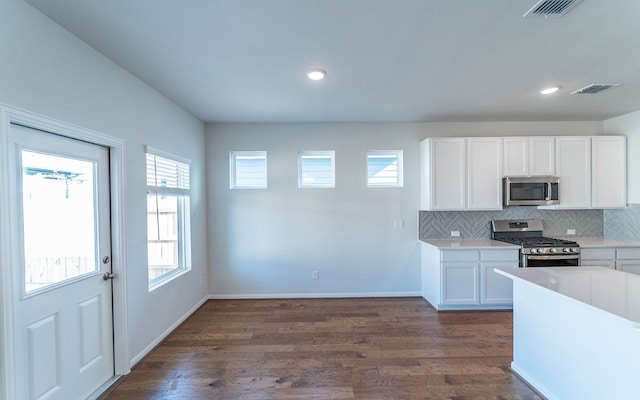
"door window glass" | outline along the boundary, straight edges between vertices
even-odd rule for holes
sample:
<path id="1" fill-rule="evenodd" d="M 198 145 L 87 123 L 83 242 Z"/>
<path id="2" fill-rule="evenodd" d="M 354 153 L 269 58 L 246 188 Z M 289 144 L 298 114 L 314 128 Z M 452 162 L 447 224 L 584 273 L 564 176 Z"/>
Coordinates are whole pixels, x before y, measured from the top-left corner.
<path id="1" fill-rule="evenodd" d="M 22 150 L 22 196 L 25 293 L 29 293 L 96 271 L 95 194 L 94 162 Z"/>

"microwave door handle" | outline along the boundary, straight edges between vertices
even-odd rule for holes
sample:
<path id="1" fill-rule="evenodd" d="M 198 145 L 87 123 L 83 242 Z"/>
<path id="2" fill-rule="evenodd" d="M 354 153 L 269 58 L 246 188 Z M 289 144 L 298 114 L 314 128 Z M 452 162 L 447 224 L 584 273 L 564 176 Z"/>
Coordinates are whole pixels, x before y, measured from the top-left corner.
<path id="1" fill-rule="evenodd" d="M 544 198 L 545 200 L 549 200 L 550 186 L 551 185 L 548 181 L 544 186 Z"/>

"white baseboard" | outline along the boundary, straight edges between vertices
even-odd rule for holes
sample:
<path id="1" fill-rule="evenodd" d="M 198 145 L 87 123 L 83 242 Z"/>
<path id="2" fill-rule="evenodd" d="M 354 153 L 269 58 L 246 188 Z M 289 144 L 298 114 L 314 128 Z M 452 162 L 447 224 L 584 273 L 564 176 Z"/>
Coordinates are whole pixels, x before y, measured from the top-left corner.
<path id="1" fill-rule="evenodd" d="M 142 360 L 143 358 L 157 346 L 170 334 L 209 299 L 208 297 L 205 297 L 201 300 L 168 328 L 157 338 L 146 347 L 137 355 L 131 359 L 130 363 L 130 367 L 132 367 Z"/>
<path id="2" fill-rule="evenodd" d="M 378 297 L 422 297 L 421 292 L 418 291 L 414 292 L 370 292 L 366 293 L 356 292 L 315 293 L 287 293 L 265 294 L 213 294 L 208 296 L 208 298 L 213 300 L 232 299 L 256 299 L 303 298 L 355 298 Z"/>

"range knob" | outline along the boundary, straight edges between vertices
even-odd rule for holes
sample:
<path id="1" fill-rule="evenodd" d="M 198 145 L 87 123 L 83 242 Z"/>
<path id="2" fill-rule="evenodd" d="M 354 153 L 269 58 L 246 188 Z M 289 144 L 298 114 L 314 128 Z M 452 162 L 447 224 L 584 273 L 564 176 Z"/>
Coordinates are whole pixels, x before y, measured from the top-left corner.
<path id="1" fill-rule="evenodd" d="M 535 248 L 533 248 L 529 251 L 533 254 L 538 253 L 539 249 Z"/>
<path id="2" fill-rule="evenodd" d="M 550 251 L 550 253 L 556 253 L 557 251 L 557 249 L 555 248 L 551 248 Z"/>
<path id="3" fill-rule="evenodd" d="M 573 251 L 573 249 L 569 248 L 563 248 L 563 250 L 561 250 L 565 253 L 568 253 Z"/>

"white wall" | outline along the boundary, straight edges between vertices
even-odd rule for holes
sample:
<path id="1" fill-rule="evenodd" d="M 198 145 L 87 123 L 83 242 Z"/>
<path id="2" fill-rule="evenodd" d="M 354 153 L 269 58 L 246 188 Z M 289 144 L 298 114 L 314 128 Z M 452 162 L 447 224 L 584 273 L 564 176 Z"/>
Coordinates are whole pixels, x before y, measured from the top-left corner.
<path id="1" fill-rule="evenodd" d="M 210 274 L 210 291 L 215 297 L 257 296 L 314 296 L 420 294 L 420 262 L 417 227 L 419 203 L 419 141 L 429 136 L 582 135 L 602 134 L 602 122 L 490 122 L 485 123 L 345 124 L 210 124 L 207 128 L 207 184 L 209 208 Z M 268 170 L 269 188 L 265 190 L 229 190 L 229 151 L 266 150 L 268 154 Z M 336 189 L 297 189 L 297 152 L 301 150 L 336 150 Z M 365 150 L 404 150 L 404 187 L 399 189 L 366 189 L 365 184 Z M 394 219 L 405 219 L 405 229 L 394 229 Z M 311 279 L 313 270 L 320 271 L 320 280 Z"/>
<path id="2" fill-rule="evenodd" d="M 420 289 L 417 238 L 418 169 L 410 167 L 418 164 L 418 148 L 414 145 L 419 141 L 420 133 L 416 125 L 356 124 L 216 124 L 208 126 L 207 147 L 207 184 L 209 203 L 210 266 L 210 289 L 215 296 L 319 295 L 418 294 Z M 268 159 L 268 190 L 229 190 L 229 150 L 266 150 Z M 336 164 L 336 189 L 297 189 L 297 155 L 299 150 L 335 150 Z M 404 150 L 405 175 L 403 188 L 366 188 L 365 150 Z M 394 227 L 394 219 L 404 219 L 405 227 L 399 230 Z M 320 280 L 312 280 L 312 270 L 320 271 Z"/>
<path id="3" fill-rule="evenodd" d="M 637 156 L 640 155 L 640 110 L 626 115 L 604 121 L 604 129 L 605 133 L 623 135 L 627 136 L 627 155 L 628 173 L 627 177 L 628 181 L 628 204 L 640 204 L 640 157 Z"/>
<path id="4" fill-rule="evenodd" d="M 0 103 L 20 108 L 126 140 L 126 236 L 129 241 L 126 250 L 128 278 L 128 311 L 130 335 L 130 357 L 134 358 L 207 295 L 208 272 L 206 254 L 206 209 L 204 185 L 204 124 L 57 25 L 21 0 L 2 0 L 0 7 Z M 144 144 L 161 149 L 192 160 L 193 269 L 190 273 L 151 293 L 148 292 L 146 268 L 146 201 Z"/>

